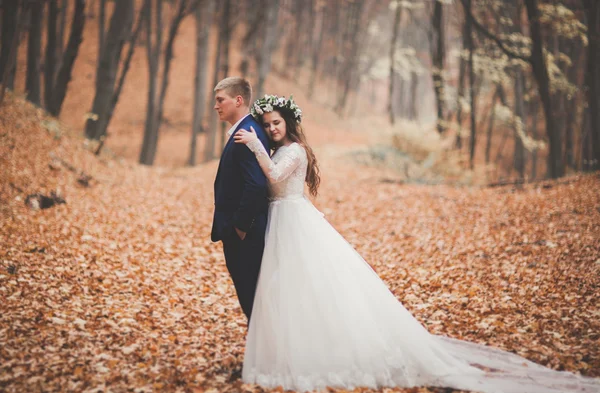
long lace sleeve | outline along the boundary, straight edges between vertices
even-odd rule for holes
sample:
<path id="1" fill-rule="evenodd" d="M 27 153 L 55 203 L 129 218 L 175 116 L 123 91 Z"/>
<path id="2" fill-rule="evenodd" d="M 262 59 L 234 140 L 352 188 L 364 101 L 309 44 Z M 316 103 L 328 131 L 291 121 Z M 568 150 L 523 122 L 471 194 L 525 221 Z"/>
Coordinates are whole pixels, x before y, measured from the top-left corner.
<path id="1" fill-rule="evenodd" d="M 247 144 L 247 146 L 256 156 L 261 168 L 270 182 L 275 183 L 281 182 L 291 175 L 301 162 L 302 158 L 303 148 L 296 143 L 291 144 L 283 153 L 283 156 L 276 163 L 272 161 L 262 143 L 258 140 L 254 140 Z"/>

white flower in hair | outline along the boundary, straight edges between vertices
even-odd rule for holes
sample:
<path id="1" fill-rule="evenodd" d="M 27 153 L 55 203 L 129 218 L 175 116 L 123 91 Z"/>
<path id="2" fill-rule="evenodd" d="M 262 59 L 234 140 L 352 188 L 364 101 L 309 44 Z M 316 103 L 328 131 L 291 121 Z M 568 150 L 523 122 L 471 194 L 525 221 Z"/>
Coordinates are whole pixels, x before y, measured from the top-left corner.
<path id="1" fill-rule="evenodd" d="M 270 104 L 266 104 L 264 108 L 264 111 L 267 112 L 272 112 L 273 110 L 273 106 Z"/>
<path id="2" fill-rule="evenodd" d="M 255 102 L 254 107 L 255 110 L 258 115 L 263 115 L 264 113 L 263 111 L 257 103 L 256 104 Z"/>

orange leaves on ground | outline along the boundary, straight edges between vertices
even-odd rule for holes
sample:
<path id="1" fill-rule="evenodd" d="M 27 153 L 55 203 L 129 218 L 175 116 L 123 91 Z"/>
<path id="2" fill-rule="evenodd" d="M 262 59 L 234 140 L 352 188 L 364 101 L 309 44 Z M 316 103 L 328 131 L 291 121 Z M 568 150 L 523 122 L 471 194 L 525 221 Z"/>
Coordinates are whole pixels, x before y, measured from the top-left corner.
<path id="1" fill-rule="evenodd" d="M 140 167 L 105 157 L 99 159 L 86 149 L 82 140 L 63 131 L 59 137 L 41 112 L 14 98 L 0 109 L 0 220 L 0 390 L 10 392 L 30 391 L 243 392 L 269 391 L 240 381 L 246 326 L 225 267 L 220 245 L 209 242 L 213 206 L 212 185 L 216 162 L 194 168 L 170 169 Z M 433 333 L 471 340 L 510 350 L 549 367 L 600 376 L 600 236 L 600 179 L 597 174 L 566 178 L 559 181 L 529 185 L 518 191 L 510 187 L 487 189 L 402 185 L 382 181 L 381 171 L 355 165 L 346 155 L 318 150 L 323 176 L 321 195 L 314 204 L 374 268 L 402 303 Z M 25 205 L 24 196 L 35 192 L 48 193 L 59 188 L 67 203 L 44 210 L 32 210 Z M 96 182 L 85 188 L 77 180 L 77 174 L 58 166 L 56 157 L 91 175 Z M 425 392 L 435 390 L 421 389 L 382 389 L 378 392 Z"/>

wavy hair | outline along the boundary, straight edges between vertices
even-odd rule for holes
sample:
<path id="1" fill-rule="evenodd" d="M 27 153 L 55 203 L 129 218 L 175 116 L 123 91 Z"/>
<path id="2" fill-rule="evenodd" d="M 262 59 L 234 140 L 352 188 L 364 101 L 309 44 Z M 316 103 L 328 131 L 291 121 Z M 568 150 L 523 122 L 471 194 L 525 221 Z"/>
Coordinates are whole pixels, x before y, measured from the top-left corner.
<path id="1" fill-rule="evenodd" d="M 310 194 L 315 197 L 318 195 L 318 190 L 320 183 L 320 172 L 315 154 L 306 139 L 302 126 L 296 119 L 293 110 L 286 108 L 276 107 L 272 109 L 278 112 L 285 121 L 286 123 L 286 136 L 292 141 L 300 144 L 306 150 L 308 161 L 308 166 L 305 180 L 308 186 Z M 265 124 L 262 114 L 260 117 L 260 125 Z M 271 140 L 271 146 L 276 149 L 278 146 L 273 145 Z"/>

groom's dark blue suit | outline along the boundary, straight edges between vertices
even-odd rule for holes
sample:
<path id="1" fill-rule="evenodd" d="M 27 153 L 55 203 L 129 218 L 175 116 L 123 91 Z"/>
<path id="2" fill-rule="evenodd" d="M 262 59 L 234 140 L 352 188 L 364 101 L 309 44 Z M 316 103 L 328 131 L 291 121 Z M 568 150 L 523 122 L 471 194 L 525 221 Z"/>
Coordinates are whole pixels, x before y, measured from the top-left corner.
<path id="1" fill-rule="evenodd" d="M 227 142 L 222 153 L 214 185 L 215 207 L 211 238 L 214 242 L 222 240 L 227 268 L 232 278 L 240 304 L 245 315 L 250 319 L 264 246 L 268 210 L 267 187 L 267 180 L 259 165 L 255 156 L 245 144 L 236 144 L 231 136 Z M 246 116 L 234 130 L 234 134 L 240 129 L 250 130 L 252 126 L 258 137 L 268 151 L 268 139 L 264 129 L 250 116 Z M 236 227 L 247 234 L 244 240 L 240 239 L 235 230 Z"/>

